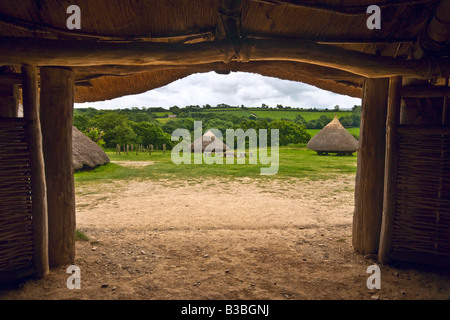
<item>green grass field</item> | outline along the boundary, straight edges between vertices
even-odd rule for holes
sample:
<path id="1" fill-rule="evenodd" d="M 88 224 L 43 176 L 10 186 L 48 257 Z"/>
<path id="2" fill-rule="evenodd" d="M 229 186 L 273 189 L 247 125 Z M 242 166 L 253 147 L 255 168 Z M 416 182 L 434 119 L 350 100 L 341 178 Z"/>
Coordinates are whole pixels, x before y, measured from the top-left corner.
<path id="1" fill-rule="evenodd" d="M 246 164 L 199 164 L 183 164 L 177 165 L 172 162 L 170 151 L 163 155 L 161 151 L 153 152 L 151 156 L 147 153 L 133 153 L 118 155 L 113 152 L 106 152 L 113 163 L 108 164 L 89 171 L 75 173 L 75 183 L 81 183 L 95 181 L 110 182 L 133 179 L 164 179 L 201 180 L 209 178 L 226 178 L 231 179 L 245 177 L 257 179 L 278 179 L 301 178 L 313 180 L 327 180 L 342 174 L 356 174 L 356 154 L 349 156 L 338 156 L 334 155 L 320 156 L 314 152 L 305 148 L 295 148 L 281 147 L 279 153 L 279 169 L 277 175 L 260 175 L 260 167 L 269 167 L 270 165 L 252 164 L 248 164 L 248 157 Z M 113 161 L 153 161 L 151 165 L 139 167 L 131 167 L 121 165 Z"/>
<path id="2" fill-rule="evenodd" d="M 172 114 L 173 113 L 169 111 L 165 112 L 154 112 L 152 113 L 158 117 L 169 117 L 167 116 Z"/>
<path id="3" fill-rule="evenodd" d="M 216 108 L 212 109 L 204 109 L 201 111 L 198 112 L 209 113 L 228 114 L 234 115 L 239 117 L 243 116 L 244 117 L 248 117 L 252 114 L 248 110 L 235 108 Z"/>
<path id="4" fill-rule="evenodd" d="M 203 109 L 199 112 L 207 113 L 226 114 L 231 114 L 240 117 L 250 117 L 252 114 L 257 116 L 259 118 L 270 118 L 274 120 L 278 120 L 285 119 L 294 120 L 297 115 L 301 115 L 306 121 L 309 121 L 317 119 L 321 116 L 324 115 L 331 119 L 335 114 L 339 117 L 350 115 L 352 113 L 349 111 L 340 111 L 336 112 L 328 111 L 322 111 L 284 110 L 266 110 L 259 108 L 246 109 L 234 108 L 215 108 L 211 109 Z M 157 112 L 153 114 L 164 118 L 157 118 L 156 120 L 162 123 L 166 123 L 172 119 L 167 117 L 172 112 Z"/>
<path id="5" fill-rule="evenodd" d="M 258 110 L 252 110 L 250 111 L 260 118 L 271 118 L 275 120 L 286 119 L 294 120 L 297 115 L 301 115 L 306 121 L 310 121 L 318 118 L 323 115 L 324 115 L 330 118 L 333 118 L 335 114 L 339 117 L 345 116 L 350 114 L 350 112 L 346 111 L 333 112 L 325 111 L 316 111 L 318 112 L 313 111 L 309 112 L 310 111 L 289 111 L 279 110 L 281 111 L 273 110 Z"/>
<path id="6" fill-rule="evenodd" d="M 156 118 L 155 120 L 159 121 L 157 122 L 166 123 L 168 122 L 173 119 L 171 118 L 165 117 L 167 118 Z"/>

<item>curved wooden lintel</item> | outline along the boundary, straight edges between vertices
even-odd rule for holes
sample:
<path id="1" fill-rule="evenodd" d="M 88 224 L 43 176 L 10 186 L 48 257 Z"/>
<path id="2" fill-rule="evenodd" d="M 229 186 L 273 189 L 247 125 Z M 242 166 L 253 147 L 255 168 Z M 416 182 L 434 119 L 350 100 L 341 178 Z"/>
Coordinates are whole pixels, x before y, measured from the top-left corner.
<path id="1" fill-rule="evenodd" d="M 133 43 L 118 44 L 114 43 L 101 43 L 93 41 L 64 41 L 30 38 L 21 38 L 1 37 L 0 42 L 0 64 L 27 64 L 39 66 L 64 66 L 73 67 L 107 65 L 115 64 L 132 66 L 159 65 L 170 65 L 174 66 L 206 64 L 220 62 L 228 62 L 227 52 L 230 50 L 228 41 L 216 41 L 193 44 Z M 427 79 L 448 76 L 450 72 L 450 63 L 448 58 L 440 58 L 432 60 L 407 60 L 396 58 L 377 56 L 305 40 L 260 40 L 252 39 L 245 42 L 241 57 L 236 57 L 233 61 L 286 61 L 307 63 L 337 69 L 368 78 L 382 78 L 396 76 Z"/>

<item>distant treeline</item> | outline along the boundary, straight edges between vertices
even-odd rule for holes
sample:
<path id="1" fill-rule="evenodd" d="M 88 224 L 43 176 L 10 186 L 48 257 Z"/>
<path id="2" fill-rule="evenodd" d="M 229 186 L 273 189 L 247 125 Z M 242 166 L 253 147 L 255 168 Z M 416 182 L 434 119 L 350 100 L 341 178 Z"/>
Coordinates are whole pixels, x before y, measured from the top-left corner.
<path id="1" fill-rule="evenodd" d="M 296 109 L 279 105 L 275 108 L 270 108 L 263 104 L 263 108 L 247 108 L 243 106 L 235 107 L 224 104 L 220 104 L 215 107 L 207 106 L 187 106 L 183 108 L 174 106 L 168 109 L 160 108 L 138 108 L 110 110 L 100 110 L 92 108 L 78 108 L 74 110 L 74 126 L 84 133 L 99 145 L 106 148 L 113 148 L 117 145 L 133 144 L 152 145 L 160 150 L 164 143 L 169 150 L 176 142 L 171 142 L 171 133 L 178 128 L 183 128 L 193 132 L 194 126 L 194 121 L 202 121 L 203 130 L 214 128 L 220 130 L 225 137 L 225 129 L 242 129 L 246 130 L 250 128 L 259 129 L 280 129 L 280 145 L 307 143 L 311 137 L 306 129 L 320 129 L 330 122 L 334 116 L 333 112 L 339 111 L 338 105 L 332 110 L 323 110 L 314 108 L 306 109 Z M 308 121 L 299 113 L 294 118 L 292 113 L 281 115 L 280 119 L 273 119 L 269 117 L 258 117 L 251 111 L 258 110 L 271 110 L 275 112 L 298 111 L 307 112 L 320 112 L 320 117 Z M 346 127 L 359 127 L 360 115 L 360 107 L 355 105 L 353 109 L 338 119 Z M 175 118 L 168 118 L 168 115 L 175 115 Z M 242 110 L 242 112 L 235 112 L 235 110 Z"/>

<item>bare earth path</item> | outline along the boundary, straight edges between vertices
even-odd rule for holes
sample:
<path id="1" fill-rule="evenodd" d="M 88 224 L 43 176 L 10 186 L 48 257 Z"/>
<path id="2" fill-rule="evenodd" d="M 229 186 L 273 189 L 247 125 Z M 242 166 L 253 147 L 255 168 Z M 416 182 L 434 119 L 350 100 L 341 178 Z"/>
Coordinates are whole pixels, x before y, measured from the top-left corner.
<path id="1" fill-rule="evenodd" d="M 291 180 L 266 182 L 244 178 L 231 181 L 222 180 L 158 181 L 137 181 L 100 184 L 87 184 L 77 188 L 77 227 L 89 237 L 89 241 L 78 241 L 76 264 L 81 270 L 81 290 L 69 290 L 66 286 L 66 266 L 54 269 L 44 280 L 30 280 L 11 290 L 0 292 L 0 299 L 165 299 L 188 300 L 209 299 L 234 300 L 260 299 L 277 300 L 321 299 L 450 299 L 450 275 L 442 271 L 400 266 L 381 266 L 381 289 L 368 289 L 366 283 L 368 276 L 366 269 L 377 262 L 374 257 L 364 257 L 354 252 L 351 243 L 351 228 L 353 208 L 354 176 L 344 176 L 336 180 L 320 181 Z"/>

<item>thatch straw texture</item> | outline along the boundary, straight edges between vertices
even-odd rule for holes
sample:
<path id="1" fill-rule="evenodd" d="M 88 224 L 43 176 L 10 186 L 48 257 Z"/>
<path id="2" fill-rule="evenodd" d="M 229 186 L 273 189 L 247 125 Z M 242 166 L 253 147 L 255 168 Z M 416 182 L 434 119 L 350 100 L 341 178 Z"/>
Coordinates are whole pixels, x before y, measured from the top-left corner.
<path id="1" fill-rule="evenodd" d="M 357 151 L 358 147 L 358 142 L 342 125 L 338 119 L 336 115 L 335 118 L 318 133 L 308 142 L 307 147 L 319 153 L 352 153 Z"/>
<path id="2" fill-rule="evenodd" d="M 265 62 L 251 62 L 243 64 L 232 63 L 226 64 L 213 64 L 177 67 L 178 68 L 160 67 L 129 67 L 125 69 L 136 74 L 127 75 L 124 68 L 109 67 L 105 72 L 109 72 L 110 76 L 89 79 L 89 86 L 77 85 L 74 94 L 75 102 L 80 103 L 97 101 L 101 96 L 104 101 L 130 94 L 139 94 L 168 84 L 172 82 L 196 73 L 208 72 L 212 70 L 222 71 L 249 72 L 287 80 L 303 82 L 321 89 L 358 98 L 362 98 L 362 90 L 363 78 L 349 73 L 339 71 L 329 68 L 298 63 L 279 61 L 269 61 Z M 80 83 L 94 76 L 91 73 L 102 72 L 98 67 L 84 68 L 74 68 Z M 326 75 L 322 78 L 316 77 L 318 73 Z"/>
<path id="3" fill-rule="evenodd" d="M 92 169 L 98 166 L 106 164 L 110 162 L 110 159 L 102 149 L 102 148 L 73 126 L 73 158 L 74 170 L 76 171 L 84 169 Z"/>
<path id="4" fill-rule="evenodd" d="M 222 22 L 229 17 L 223 6 L 240 2 L 213 0 L 197 0 L 193 6 L 191 1 L 181 0 L 174 3 L 165 0 L 145 1 L 117 0 L 79 0 L 75 3 L 82 9 L 82 30 L 68 30 L 66 25 L 67 7 L 73 3 L 69 1 L 47 1 L 43 3 L 32 0 L 1 0 L 0 5 L 0 36 L 39 39 L 75 40 L 87 46 L 100 42 L 117 43 L 171 43 L 188 45 L 219 40 L 233 35 L 221 34 Z M 239 5 L 240 9 L 232 19 L 239 20 L 236 25 L 240 36 L 251 41 L 259 39 L 298 40 L 310 40 L 355 52 L 365 53 L 371 55 L 406 59 L 413 53 L 420 52 L 419 41 L 434 13 L 434 1 L 417 1 L 351 0 L 343 2 L 336 0 L 319 1 L 265 0 L 246 0 Z M 75 70 L 78 85 L 75 94 L 75 102 L 101 101 L 129 94 L 136 94 L 156 88 L 193 73 L 217 70 L 217 63 L 207 63 L 200 68 L 196 68 L 203 63 L 201 57 L 193 57 L 184 70 L 173 67 L 161 73 L 152 72 L 142 75 L 143 70 L 130 70 L 128 65 L 119 62 L 115 65 L 100 63 L 96 71 Z M 282 56 L 275 61 L 264 59 L 260 61 L 253 59 L 245 63 L 239 63 L 238 69 L 229 63 L 233 53 L 229 47 L 224 53 L 224 62 L 221 66 L 230 70 L 252 72 L 285 79 L 304 82 L 326 90 L 361 98 L 362 78 L 356 74 L 327 79 L 327 73 L 317 70 L 311 73 L 296 70 L 297 63 L 283 64 Z M 379 4 L 383 10 L 383 27 L 375 32 L 366 28 L 367 6 Z M 111 68 L 123 69 L 120 74 L 111 72 Z M 91 59 L 97 56 L 94 52 L 85 58 Z"/>

